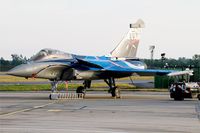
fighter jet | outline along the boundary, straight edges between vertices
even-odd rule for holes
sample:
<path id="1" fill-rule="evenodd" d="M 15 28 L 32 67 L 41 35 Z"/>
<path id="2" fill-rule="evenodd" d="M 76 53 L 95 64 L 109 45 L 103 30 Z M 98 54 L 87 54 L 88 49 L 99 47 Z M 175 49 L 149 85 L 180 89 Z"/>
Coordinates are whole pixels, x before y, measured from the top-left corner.
<path id="1" fill-rule="evenodd" d="M 128 77 L 136 74 L 139 75 L 163 75 L 170 74 L 174 72 L 173 70 L 164 70 L 148 69 L 145 63 L 138 59 L 136 57 L 137 50 L 140 38 L 140 34 L 143 27 L 144 29 L 144 22 L 139 19 L 136 23 L 130 24 L 130 28 L 128 32 L 114 50 L 111 51 L 109 55 L 103 56 L 85 56 L 72 54 L 63 52 L 58 50 L 50 49 L 43 49 L 38 53 L 32 57 L 28 63 L 20 65 L 10 70 L 7 74 L 17 76 L 28 78 L 39 78 L 48 79 L 53 82 L 51 82 L 51 90 L 52 92 L 49 97 L 51 98 L 53 93 L 56 92 L 57 85 L 59 81 L 84 80 L 83 86 L 78 87 L 76 93 L 85 93 L 86 88 L 90 88 L 92 80 L 99 80 L 101 79 L 105 81 L 109 87 L 109 91 L 113 97 L 120 97 L 119 89 L 115 83 L 115 79 L 118 78 Z"/>

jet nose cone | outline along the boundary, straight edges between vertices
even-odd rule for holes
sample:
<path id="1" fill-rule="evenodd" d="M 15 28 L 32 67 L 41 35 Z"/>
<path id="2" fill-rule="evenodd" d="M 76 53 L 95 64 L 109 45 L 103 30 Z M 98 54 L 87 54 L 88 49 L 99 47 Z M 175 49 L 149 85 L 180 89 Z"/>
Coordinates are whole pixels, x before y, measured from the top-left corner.
<path id="1" fill-rule="evenodd" d="M 19 76 L 24 77 L 28 76 L 28 72 L 26 70 L 27 66 L 23 64 L 24 65 L 20 65 L 16 67 L 15 67 L 7 72 L 8 75 Z"/>

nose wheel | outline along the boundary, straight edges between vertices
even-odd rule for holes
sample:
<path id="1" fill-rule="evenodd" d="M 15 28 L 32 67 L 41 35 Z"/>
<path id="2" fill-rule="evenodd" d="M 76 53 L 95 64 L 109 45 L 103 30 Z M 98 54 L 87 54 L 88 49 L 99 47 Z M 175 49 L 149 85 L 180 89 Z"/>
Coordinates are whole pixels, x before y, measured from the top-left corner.
<path id="1" fill-rule="evenodd" d="M 57 99 L 58 99 L 58 94 L 54 92 L 58 91 L 57 90 L 57 86 L 59 81 L 52 81 L 51 84 L 51 95 L 50 93 L 49 98 L 50 100 Z"/>

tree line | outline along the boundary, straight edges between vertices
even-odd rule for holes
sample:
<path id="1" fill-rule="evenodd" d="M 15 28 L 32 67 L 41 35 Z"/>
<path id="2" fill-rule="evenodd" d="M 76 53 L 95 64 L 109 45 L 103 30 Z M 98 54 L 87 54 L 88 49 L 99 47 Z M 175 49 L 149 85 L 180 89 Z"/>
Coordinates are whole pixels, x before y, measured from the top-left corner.
<path id="1" fill-rule="evenodd" d="M 2 56 L 0 59 L 0 71 L 7 71 L 16 66 L 21 64 L 28 63 L 26 62 L 30 59 L 26 59 L 28 58 L 22 55 L 12 54 L 11 53 L 11 58 L 12 56 L 11 60 L 5 60 Z"/>
<path id="2" fill-rule="evenodd" d="M 189 58 L 181 57 L 177 59 L 169 58 L 154 59 L 154 60 L 147 59 L 143 59 L 143 61 L 147 64 L 148 68 L 168 68 L 172 69 L 175 68 L 173 69 L 182 68 L 191 68 L 189 69 L 200 67 L 200 55 L 195 54 L 192 58 Z"/>

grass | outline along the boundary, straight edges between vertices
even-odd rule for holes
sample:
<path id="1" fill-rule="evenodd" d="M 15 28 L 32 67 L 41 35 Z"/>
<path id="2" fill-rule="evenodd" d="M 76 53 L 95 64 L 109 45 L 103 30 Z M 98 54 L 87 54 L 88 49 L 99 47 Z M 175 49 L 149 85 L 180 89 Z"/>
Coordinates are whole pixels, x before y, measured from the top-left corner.
<path id="1" fill-rule="evenodd" d="M 0 82 L 32 82 L 45 81 L 49 81 L 45 79 L 37 79 L 31 78 L 27 79 L 22 77 L 18 77 L 6 75 L 0 75 Z"/>
<path id="2" fill-rule="evenodd" d="M 42 85 L 0 85 L 0 91 L 48 91 L 52 90 L 49 88 L 51 88 L 50 84 L 46 84 Z M 118 84 L 118 86 L 121 90 L 132 91 L 142 91 L 159 92 L 166 92 L 167 90 L 168 89 L 156 88 L 138 88 L 135 86 L 127 84 Z M 106 84 L 102 83 L 93 83 L 90 89 L 87 90 L 92 91 L 106 91 L 108 90 L 108 86 Z M 76 84 L 70 83 L 69 85 L 69 89 L 67 90 L 71 90 L 75 91 L 77 87 L 83 85 L 81 84 Z M 64 90 L 65 92 L 65 84 L 60 84 L 58 85 L 58 89 L 59 91 Z"/>
<path id="3" fill-rule="evenodd" d="M 0 91 L 49 91 L 50 89 L 50 85 L 0 85 Z"/>
<path id="4" fill-rule="evenodd" d="M 51 87 L 50 84 L 46 84 L 42 85 L 0 85 L 0 91 L 49 91 Z M 95 88 L 93 89 L 89 89 L 92 90 L 108 90 L 108 86 L 106 84 L 102 83 L 93 83 L 95 84 L 92 84 L 91 88 Z M 75 84 L 71 83 L 73 84 L 69 84 L 68 88 L 70 89 L 68 90 L 74 90 L 78 87 L 82 85 L 83 84 Z M 122 88 L 127 88 L 132 89 L 136 87 L 131 85 L 125 84 L 120 84 L 119 87 Z M 59 84 L 58 86 L 58 90 L 65 90 L 65 84 Z"/>
<path id="5" fill-rule="evenodd" d="M 22 77 L 18 77 L 6 75 L 0 75 L 0 82 L 34 82 L 45 81 L 49 81 L 46 79 L 36 79 L 32 78 L 26 79 Z M 154 80 L 154 77 L 152 76 L 132 76 L 132 78 L 131 76 L 132 80 Z M 122 78 L 118 80 L 130 80 L 130 78 L 128 77 L 126 78 Z"/>
<path id="6" fill-rule="evenodd" d="M 131 76 L 131 79 L 134 80 L 154 80 L 154 76 Z M 118 80 L 130 80 L 130 77 L 125 77 L 127 78 L 121 78 Z"/>
<path id="7" fill-rule="evenodd" d="M 19 85 L 16 83 L 19 82 L 34 82 L 45 81 L 49 81 L 45 79 L 32 79 L 34 78 L 27 79 L 20 77 L 11 76 L 7 75 L 0 75 L 0 82 L 12 82 L 17 84 L 17 85 L 0 85 L 0 91 L 50 91 L 51 86 L 49 85 L 51 84 L 44 84 L 40 85 L 42 84 L 30 85 Z M 127 84 L 117 84 L 117 86 L 123 90 L 138 91 L 167 91 L 167 89 L 163 89 L 145 88 L 138 88 L 135 86 Z M 108 89 L 108 87 L 106 83 L 92 83 L 91 89 L 88 90 L 100 90 L 107 91 Z M 132 80 L 152 80 L 155 78 L 152 76 L 131 76 Z M 83 84 L 79 84 L 69 83 L 69 90 L 75 90 L 77 87 L 82 85 Z M 59 84 L 58 86 L 58 90 L 65 90 L 65 84 Z M 128 76 L 127 78 L 122 78 L 117 80 L 130 80 L 130 78 Z"/>

